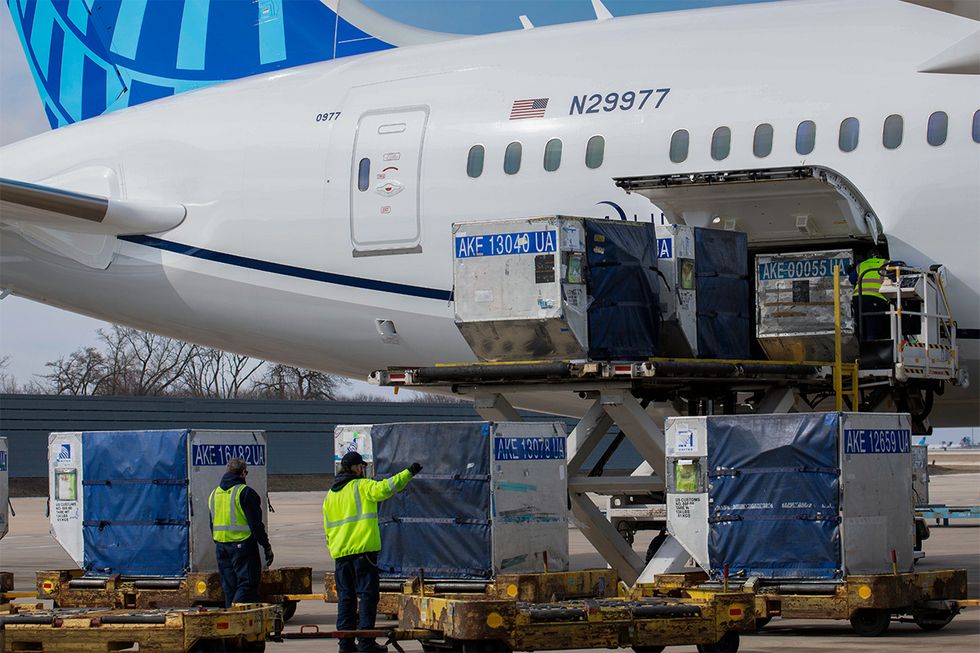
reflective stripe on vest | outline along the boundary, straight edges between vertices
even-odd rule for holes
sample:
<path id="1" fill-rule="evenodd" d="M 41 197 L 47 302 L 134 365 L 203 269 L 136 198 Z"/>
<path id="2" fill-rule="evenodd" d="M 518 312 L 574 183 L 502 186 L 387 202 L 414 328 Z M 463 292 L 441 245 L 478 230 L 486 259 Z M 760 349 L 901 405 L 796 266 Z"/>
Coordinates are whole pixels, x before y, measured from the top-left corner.
<path id="1" fill-rule="evenodd" d="M 875 258 L 863 261 L 859 264 L 858 271 L 858 275 L 860 287 L 860 296 L 888 300 L 879 292 L 882 282 L 882 276 L 879 269 L 886 264 L 885 259 Z"/>
<path id="2" fill-rule="evenodd" d="M 247 522 L 247 518 L 241 505 L 240 498 L 245 486 L 244 484 L 238 484 L 227 490 L 216 488 L 212 493 L 209 499 L 209 508 L 211 513 L 213 537 L 214 541 L 223 543 L 244 541 L 251 536 L 251 530 Z"/>
<path id="3" fill-rule="evenodd" d="M 357 485 L 359 479 L 351 481 L 355 504 L 355 510 L 356 514 L 338 521 L 325 521 L 326 529 L 335 528 L 345 524 L 351 523 L 368 519 L 377 519 L 377 512 L 362 513 L 362 504 Z M 388 479 L 388 482 L 393 485 L 392 479 Z"/>

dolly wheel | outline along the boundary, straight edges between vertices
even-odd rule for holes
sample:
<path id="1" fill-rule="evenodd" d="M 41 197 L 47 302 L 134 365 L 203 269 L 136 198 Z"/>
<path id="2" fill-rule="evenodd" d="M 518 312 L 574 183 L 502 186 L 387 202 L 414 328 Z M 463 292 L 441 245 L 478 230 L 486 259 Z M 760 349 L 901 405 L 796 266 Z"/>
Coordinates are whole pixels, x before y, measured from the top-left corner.
<path id="1" fill-rule="evenodd" d="M 771 622 L 772 618 L 771 616 L 756 618 L 755 623 L 755 627 L 756 631 L 761 631 Z"/>
<path id="2" fill-rule="evenodd" d="M 740 639 L 738 632 L 734 631 L 727 631 L 719 641 L 713 644 L 700 644 L 696 646 L 699 653 L 736 653 L 739 647 Z"/>
<path id="3" fill-rule="evenodd" d="M 891 619 L 891 615 L 888 610 L 867 608 L 856 610 L 850 621 L 852 628 L 857 634 L 863 637 L 876 637 L 882 634 L 888 629 Z"/>
<path id="4" fill-rule="evenodd" d="M 298 605 L 298 601 L 284 600 L 281 605 L 283 612 L 283 623 L 288 622 L 295 614 L 297 610 Z"/>
<path id="5" fill-rule="evenodd" d="M 665 650 L 666 646 L 664 644 L 659 646 L 633 646 L 632 649 L 635 653 L 660 653 Z"/>
<path id="6" fill-rule="evenodd" d="M 951 622 L 956 614 L 951 610 L 930 610 L 928 611 L 922 611 L 913 613 L 913 621 L 922 629 L 928 631 L 936 631 L 941 629 Z"/>

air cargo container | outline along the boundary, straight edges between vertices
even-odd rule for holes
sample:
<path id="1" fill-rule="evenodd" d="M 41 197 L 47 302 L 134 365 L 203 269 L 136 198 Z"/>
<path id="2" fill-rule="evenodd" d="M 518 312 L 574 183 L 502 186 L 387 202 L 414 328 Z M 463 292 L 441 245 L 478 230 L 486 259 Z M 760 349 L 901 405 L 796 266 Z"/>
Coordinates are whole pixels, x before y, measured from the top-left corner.
<path id="1" fill-rule="evenodd" d="M 492 580 L 497 574 L 568 570 L 569 558 L 565 432 L 562 422 L 534 423 L 485 422 L 434 422 L 336 426 L 334 449 L 337 470 L 344 453 L 358 451 L 368 464 L 367 476 L 382 480 L 404 470 L 417 460 L 424 468 L 403 491 L 378 505 L 378 517 L 383 545 L 378 561 L 383 578 L 404 578 L 422 575 L 427 579 Z"/>
<path id="2" fill-rule="evenodd" d="M 7 438 L 0 436 L 0 540 L 6 535 L 9 529 L 9 481 L 8 458 L 8 451 Z"/>
<path id="3" fill-rule="evenodd" d="M 456 325 L 479 359 L 490 361 L 594 359 L 641 359 L 658 354 L 659 313 L 656 238 L 653 224 L 554 216 L 539 218 L 463 223 L 453 225 L 454 300 Z"/>
<path id="4" fill-rule="evenodd" d="M 48 443 L 50 515 L 50 532 L 82 570 L 90 577 L 121 576 L 181 577 L 190 572 L 208 572 L 217 570 L 209 517 L 209 495 L 219 484 L 229 458 L 240 457 L 248 463 L 248 485 L 264 499 L 267 495 L 266 439 L 263 431 L 181 430 L 76 432 L 51 433 Z"/>
<path id="5" fill-rule="evenodd" d="M 658 245 L 658 270 L 662 283 L 659 293 L 661 319 L 659 349 L 662 356 L 676 358 L 747 359 L 751 357 L 750 292 L 747 236 L 742 232 L 677 225 L 656 225 Z"/>
<path id="6" fill-rule="evenodd" d="M 858 356 L 858 344 L 852 307 L 853 286 L 847 273 L 853 264 L 852 250 L 822 250 L 795 253 L 760 254 L 756 258 L 756 335 L 759 343 L 769 357 L 774 360 L 813 361 L 834 361 L 835 351 L 835 331 L 834 266 L 838 267 L 839 277 L 842 347 L 843 361 L 854 361 Z"/>
<path id="7" fill-rule="evenodd" d="M 905 414 L 861 413 L 808 413 L 802 414 L 687 417 L 668 418 L 666 432 L 668 529 L 701 568 L 716 580 L 726 571 L 735 578 L 796 579 L 807 581 L 839 581 L 850 575 L 911 572 L 913 563 L 914 531 L 910 417 Z"/>

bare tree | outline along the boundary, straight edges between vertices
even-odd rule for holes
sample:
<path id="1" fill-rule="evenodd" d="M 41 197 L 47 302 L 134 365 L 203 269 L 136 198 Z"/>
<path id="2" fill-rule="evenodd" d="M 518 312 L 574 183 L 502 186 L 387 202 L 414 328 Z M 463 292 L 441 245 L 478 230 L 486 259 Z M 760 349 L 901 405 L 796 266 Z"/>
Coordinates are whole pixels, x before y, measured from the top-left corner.
<path id="1" fill-rule="evenodd" d="M 14 377 L 6 371 L 9 366 L 10 360 L 9 355 L 0 356 L 0 393 L 5 394 L 14 394 L 19 392 L 18 383 Z"/>
<path id="2" fill-rule="evenodd" d="M 99 338 L 105 344 L 106 374 L 105 379 L 98 389 L 98 394 L 117 395 L 152 396 L 168 394 L 179 388 L 186 370 L 198 353 L 199 347 L 193 344 L 115 324 L 110 331 L 98 330 Z"/>
<path id="3" fill-rule="evenodd" d="M 261 361 L 256 361 L 247 356 L 228 353 L 214 348 L 200 347 L 185 369 L 183 381 L 183 391 L 193 397 L 210 398 L 238 398 L 250 393 L 245 385 L 265 363 Z"/>
<path id="4" fill-rule="evenodd" d="M 280 364 L 272 364 L 267 368 L 262 376 L 253 386 L 255 397 L 260 398 L 300 400 L 336 400 L 338 391 L 349 382 L 346 379 L 314 370 L 293 367 Z"/>
<path id="5" fill-rule="evenodd" d="M 51 370 L 41 377 L 47 381 L 47 391 L 53 394 L 80 395 L 87 395 L 96 394 L 106 379 L 107 373 L 106 361 L 102 353 L 92 347 L 85 347 L 77 350 L 71 354 L 47 363 L 46 367 Z"/>

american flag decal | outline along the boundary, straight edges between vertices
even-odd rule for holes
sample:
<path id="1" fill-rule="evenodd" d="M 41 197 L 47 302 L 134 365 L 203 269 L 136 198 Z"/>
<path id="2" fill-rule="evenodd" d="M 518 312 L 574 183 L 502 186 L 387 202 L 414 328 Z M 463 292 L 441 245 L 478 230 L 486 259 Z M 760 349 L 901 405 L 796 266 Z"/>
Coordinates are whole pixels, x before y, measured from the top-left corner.
<path id="1" fill-rule="evenodd" d="M 538 98 L 536 99 L 527 99 L 514 101 L 510 115 L 510 120 L 533 118 L 543 118 L 547 107 L 549 98 Z"/>

